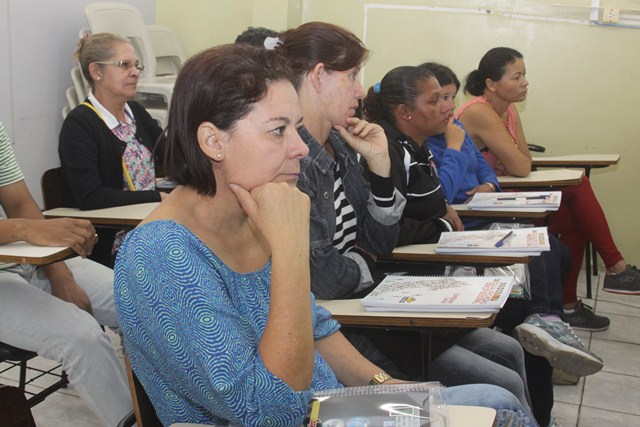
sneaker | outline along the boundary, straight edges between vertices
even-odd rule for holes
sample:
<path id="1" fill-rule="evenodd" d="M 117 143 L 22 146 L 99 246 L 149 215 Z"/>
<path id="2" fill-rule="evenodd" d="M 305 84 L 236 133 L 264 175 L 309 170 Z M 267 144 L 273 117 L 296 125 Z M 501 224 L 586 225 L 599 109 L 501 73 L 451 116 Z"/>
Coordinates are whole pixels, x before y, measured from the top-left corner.
<path id="1" fill-rule="evenodd" d="M 568 323 L 573 329 L 596 332 L 597 331 L 603 331 L 609 328 L 610 322 L 609 318 L 595 314 L 592 307 L 583 303 L 582 300 L 577 300 L 573 313 L 564 313 L 562 317 L 564 321 Z"/>
<path id="2" fill-rule="evenodd" d="M 576 385 L 579 381 L 580 377 L 573 375 L 568 374 L 558 369 L 554 368 L 552 374 L 552 383 L 556 385 Z"/>
<path id="3" fill-rule="evenodd" d="M 524 323 L 517 326 L 514 330 L 515 335 L 525 350 L 534 355 L 545 358 L 553 368 L 557 368 L 568 374 L 579 376 L 585 376 L 594 374 L 601 370 L 604 364 L 602 359 L 584 347 L 569 325 L 559 320 L 544 320 L 537 314 L 532 314 L 525 319 Z"/>
<path id="4" fill-rule="evenodd" d="M 614 293 L 625 294 L 640 294 L 640 272 L 635 265 L 627 265 L 626 269 L 619 273 L 605 276 L 604 281 L 603 290 Z"/>

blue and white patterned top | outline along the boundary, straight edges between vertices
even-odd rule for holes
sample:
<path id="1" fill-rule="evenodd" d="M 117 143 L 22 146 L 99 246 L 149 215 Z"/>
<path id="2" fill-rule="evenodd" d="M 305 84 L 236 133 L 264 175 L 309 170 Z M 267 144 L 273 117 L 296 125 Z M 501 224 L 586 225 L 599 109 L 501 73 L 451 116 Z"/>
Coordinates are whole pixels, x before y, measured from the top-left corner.
<path id="1" fill-rule="evenodd" d="M 331 369 L 322 357 L 316 352 L 311 390 L 297 392 L 266 369 L 258 351 L 258 345 L 266 324 L 269 309 L 271 262 L 255 272 L 244 274 L 235 273 L 227 266 L 187 228 L 173 221 L 163 220 L 145 224 L 130 232 L 118 254 L 115 270 L 115 296 L 116 308 L 133 368 L 148 394 L 161 421 L 166 425 L 178 422 L 232 424 L 247 426 L 298 426 L 303 422 L 312 391 L 341 387 Z M 335 333 L 340 325 L 331 319 L 328 311 L 316 305 L 311 293 L 313 336 L 317 340 Z"/>

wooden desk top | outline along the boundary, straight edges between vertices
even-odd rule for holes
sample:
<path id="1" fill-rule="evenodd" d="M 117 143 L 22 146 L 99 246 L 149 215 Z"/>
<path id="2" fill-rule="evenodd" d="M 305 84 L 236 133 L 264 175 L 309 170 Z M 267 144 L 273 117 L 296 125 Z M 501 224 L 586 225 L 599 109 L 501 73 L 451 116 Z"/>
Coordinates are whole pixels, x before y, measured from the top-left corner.
<path id="1" fill-rule="evenodd" d="M 532 165 L 538 167 L 542 166 L 573 167 L 605 167 L 617 164 L 620 159 L 620 154 L 578 154 L 574 155 L 554 156 L 536 156 L 532 157 Z"/>
<path id="2" fill-rule="evenodd" d="M 561 187 L 579 184 L 584 174 L 583 169 L 547 169 L 543 170 L 532 171 L 528 177 L 499 176 L 498 180 L 502 189 L 509 188 L 540 187 Z"/>
<path id="3" fill-rule="evenodd" d="M 335 320 L 346 326 L 370 326 L 416 328 L 434 328 L 438 327 L 467 328 L 489 327 L 493 322 L 497 313 L 487 312 L 482 313 L 474 312 L 465 313 L 461 312 L 452 313 L 432 312 L 367 312 L 360 303 L 360 299 L 349 299 L 347 300 L 317 300 L 316 303 L 327 309 Z"/>
<path id="4" fill-rule="evenodd" d="M 70 247 L 50 247 L 33 245 L 23 241 L 0 245 L 0 262 L 26 264 L 44 265 L 63 260 L 76 255 L 76 253 Z"/>
<path id="5" fill-rule="evenodd" d="M 493 210 L 469 209 L 468 204 L 456 204 L 451 205 L 458 215 L 462 218 L 514 218 L 533 219 L 546 218 L 551 212 L 543 208 L 533 208 L 514 210 Z"/>
<path id="6" fill-rule="evenodd" d="M 45 218 L 54 218 L 67 217 L 85 219 L 89 220 L 95 225 L 128 226 L 136 226 L 158 206 L 161 202 L 151 202 L 153 203 L 136 204 L 93 210 L 82 210 L 75 208 L 56 208 L 42 212 Z"/>
<path id="7" fill-rule="evenodd" d="M 482 255 L 447 254 L 435 253 L 435 244 L 414 244 L 395 248 L 392 254 L 386 257 L 378 257 L 378 261 L 417 261 L 435 263 L 442 263 L 471 265 L 475 264 L 486 265 L 508 265 L 516 263 L 529 263 L 533 256 L 514 256 L 500 255 L 496 256 Z"/>

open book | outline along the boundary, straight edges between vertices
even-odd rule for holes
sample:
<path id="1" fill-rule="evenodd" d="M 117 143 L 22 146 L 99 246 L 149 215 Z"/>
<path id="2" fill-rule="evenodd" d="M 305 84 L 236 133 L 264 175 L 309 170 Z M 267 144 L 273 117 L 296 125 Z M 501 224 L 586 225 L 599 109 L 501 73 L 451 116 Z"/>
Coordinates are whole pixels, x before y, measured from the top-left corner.
<path id="1" fill-rule="evenodd" d="M 476 276 L 456 277 L 434 276 L 401 276 L 389 275 L 369 294 L 360 301 L 367 311 L 465 312 L 497 312 L 503 306 L 511 291 L 514 281 L 514 276 Z"/>
<path id="2" fill-rule="evenodd" d="M 473 197 L 468 203 L 468 208 L 472 210 L 474 209 L 489 210 L 525 210 L 540 209 L 550 211 L 557 211 L 560 205 L 562 192 L 558 191 L 549 191 L 537 192 L 533 191 L 531 192 L 509 192 L 487 193 L 475 193 Z"/>
<path id="3" fill-rule="evenodd" d="M 495 230 L 482 230 L 451 232 L 443 232 L 434 249 L 435 253 L 446 253 L 494 255 L 539 255 L 542 251 L 550 251 L 547 227 L 526 227 L 522 228 Z"/>
<path id="4" fill-rule="evenodd" d="M 351 387 L 315 392 L 310 403 L 308 416 L 303 426 L 308 427 L 389 426 L 402 427 L 444 427 L 448 425 L 447 407 L 443 402 L 440 383 L 434 382 L 422 383 Z"/>

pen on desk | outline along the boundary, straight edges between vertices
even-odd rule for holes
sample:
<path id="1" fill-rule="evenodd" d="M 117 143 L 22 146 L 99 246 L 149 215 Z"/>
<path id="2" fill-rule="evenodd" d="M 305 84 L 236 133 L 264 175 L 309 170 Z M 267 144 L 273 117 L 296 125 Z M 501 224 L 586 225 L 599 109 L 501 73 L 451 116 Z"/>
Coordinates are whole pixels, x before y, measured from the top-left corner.
<path id="1" fill-rule="evenodd" d="M 508 232 L 506 235 L 496 242 L 494 246 L 496 247 L 500 247 L 513 235 L 513 231 Z"/>
<path id="2" fill-rule="evenodd" d="M 520 199 L 531 200 L 540 200 L 547 199 L 551 196 L 549 195 L 540 195 L 536 196 L 518 197 L 508 197 L 498 198 L 496 199 L 500 201 L 511 200 L 516 200 Z"/>

